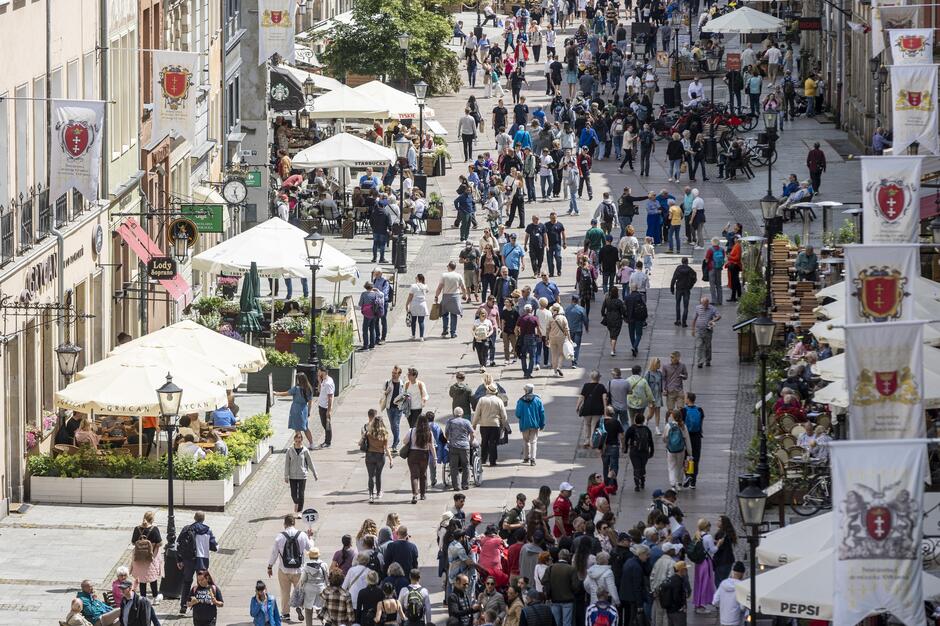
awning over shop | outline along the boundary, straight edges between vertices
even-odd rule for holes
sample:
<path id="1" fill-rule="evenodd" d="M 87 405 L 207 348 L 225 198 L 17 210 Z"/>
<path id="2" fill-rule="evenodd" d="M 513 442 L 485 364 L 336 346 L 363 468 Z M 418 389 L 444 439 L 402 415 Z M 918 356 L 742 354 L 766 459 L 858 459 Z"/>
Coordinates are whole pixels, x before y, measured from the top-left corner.
<path id="1" fill-rule="evenodd" d="M 226 205 L 227 203 L 223 196 L 215 189 L 211 187 L 201 186 L 196 185 L 192 190 L 192 194 L 193 198 L 197 203 Z"/>
<path id="2" fill-rule="evenodd" d="M 704 27 L 705 31 L 711 33 L 737 34 L 778 32 L 784 29 L 784 21 L 746 6 L 743 6 L 710 21 Z"/>
<path id="3" fill-rule="evenodd" d="M 145 265 L 153 258 L 166 256 L 157 243 L 152 240 L 140 224 L 132 217 L 127 217 L 123 223 L 118 227 L 117 231 L 124 241 Z M 173 300 L 186 306 L 192 301 L 192 290 L 187 281 L 177 273 L 172 279 L 162 279 L 158 281 L 164 288 Z"/>
<path id="4" fill-rule="evenodd" d="M 339 133 L 323 141 L 307 148 L 297 154 L 292 161 L 294 167 L 304 169 L 312 169 L 320 167 L 347 167 L 354 168 L 377 167 L 384 167 L 394 162 L 396 158 L 394 150 L 372 142 L 367 141 L 349 133 Z"/>
<path id="5" fill-rule="evenodd" d="M 419 107 L 415 95 L 396 89 L 377 80 L 373 80 L 353 88 L 354 91 L 369 98 L 375 103 L 387 108 L 391 119 L 408 119 L 419 120 Z M 425 106 L 423 116 L 425 120 L 435 117 L 435 111 L 429 106 Z"/>
<path id="6" fill-rule="evenodd" d="M 429 120 L 425 119 L 424 122 L 425 126 L 432 132 L 437 135 L 444 136 L 448 135 L 447 131 L 438 121 L 433 119 Z"/>
<path id="7" fill-rule="evenodd" d="M 343 88 L 331 91 L 314 99 L 312 105 L 308 107 L 311 119 L 386 119 L 390 116 L 388 106 L 363 95 L 353 89 L 343 86 Z"/>
<path id="8" fill-rule="evenodd" d="M 116 355 L 139 346 L 158 346 L 170 348 L 177 346 L 187 348 L 212 357 L 214 362 L 230 364 L 243 372 L 256 372 L 266 365 L 266 357 L 261 349 L 228 337 L 190 320 L 184 320 L 152 332 L 115 348 L 110 354 Z"/>
<path id="9" fill-rule="evenodd" d="M 305 99 L 301 84 L 296 79 L 284 66 L 273 66 L 270 71 L 270 82 L 268 98 L 270 108 L 275 111 L 293 111 L 305 107 Z"/>

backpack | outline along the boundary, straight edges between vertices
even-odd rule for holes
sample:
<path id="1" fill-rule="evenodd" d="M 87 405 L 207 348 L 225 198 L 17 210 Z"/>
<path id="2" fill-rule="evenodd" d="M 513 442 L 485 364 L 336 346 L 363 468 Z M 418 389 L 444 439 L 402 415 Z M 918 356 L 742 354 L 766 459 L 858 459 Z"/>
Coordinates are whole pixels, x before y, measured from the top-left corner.
<path id="1" fill-rule="evenodd" d="M 298 540 L 300 533 L 299 531 L 292 536 L 283 530 L 281 534 L 285 537 L 285 542 L 281 552 L 281 557 L 284 567 L 293 569 L 301 567 L 303 561 L 303 557 L 300 549 Z"/>
<path id="2" fill-rule="evenodd" d="M 723 269 L 725 262 L 725 253 L 720 247 L 712 249 L 712 262 L 714 270 L 719 270 Z"/>
<path id="3" fill-rule="evenodd" d="M 602 449 L 606 443 L 607 433 L 603 417 L 599 422 L 592 435 L 591 444 L 594 449 Z"/>
<path id="4" fill-rule="evenodd" d="M 707 554 L 703 543 L 701 539 L 692 541 L 687 551 L 687 556 L 694 564 L 701 564 L 706 560 Z"/>
<path id="5" fill-rule="evenodd" d="M 318 567 L 312 570 L 307 570 L 308 573 L 307 578 L 307 582 L 311 582 L 316 585 L 322 584 L 326 584 L 328 579 L 326 569 L 321 562 Z"/>
<path id="6" fill-rule="evenodd" d="M 680 428 L 676 426 L 671 426 L 667 438 L 667 450 L 671 453 L 678 453 L 684 451 L 685 447 L 685 442 Z"/>
<path id="7" fill-rule="evenodd" d="M 378 573 L 381 576 L 383 572 L 377 549 L 374 549 L 369 556 L 369 560 L 367 564 L 367 567 Z"/>
<path id="8" fill-rule="evenodd" d="M 403 611 L 409 622 L 423 622 L 425 609 L 424 598 L 420 588 L 410 588 L 406 597 L 405 607 Z"/>
<path id="9" fill-rule="evenodd" d="M 135 562 L 152 562 L 153 558 L 153 547 L 148 538 L 150 532 L 141 527 L 139 539 L 134 543 L 132 560 Z"/>
<path id="10" fill-rule="evenodd" d="M 637 321 L 642 322 L 646 321 L 648 316 L 648 310 L 646 304 L 641 297 L 634 300 L 633 307 L 634 319 Z"/>
<path id="11" fill-rule="evenodd" d="M 612 202 L 606 201 L 602 201 L 602 215 L 603 221 L 607 222 L 611 222 L 615 219 L 616 215 L 616 208 Z"/>
<path id="12" fill-rule="evenodd" d="M 783 93 L 787 95 L 791 95 L 795 93 L 795 87 L 793 79 L 785 79 L 783 85 Z"/>
<path id="13" fill-rule="evenodd" d="M 674 611 L 677 607 L 681 607 L 685 602 L 685 597 L 677 597 L 677 585 L 673 584 L 673 579 L 677 576 L 673 574 L 660 586 L 659 599 L 661 605 L 667 612 Z M 682 589 L 682 584 L 678 586 Z"/>
<path id="14" fill-rule="evenodd" d="M 600 601 L 595 604 L 596 610 L 593 616 L 593 621 L 589 626 L 612 626 L 610 605 L 608 602 Z"/>
<path id="15" fill-rule="evenodd" d="M 635 428 L 636 438 L 631 441 L 631 446 L 636 450 L 645 454 L 650 450 L 652 441 L 652 435 L 649 428 Z"/>
<path id="16" fill-rule="evenodd" d="M 196 559 L 195 531 L 191 526 L 187 526 L 182 529 L 177 540 L 177 551 L 179 558 L 186 560 Z"/>
<path id="17" fill-rule="evenodd" d="M 361 313 L 364 319 L 372 319 L 379 316 L 376 315 L 377 301 L 373 301 L 364 303 L 361 308 Z"/>
<path id="18" fill-rule="evenodd" d="M 702 412 L 700 408 L 696 406 L 687 406 L 685 409 L 685 421 L 687 429 L 690 433 L 700 433 L 702 430 Z"/>

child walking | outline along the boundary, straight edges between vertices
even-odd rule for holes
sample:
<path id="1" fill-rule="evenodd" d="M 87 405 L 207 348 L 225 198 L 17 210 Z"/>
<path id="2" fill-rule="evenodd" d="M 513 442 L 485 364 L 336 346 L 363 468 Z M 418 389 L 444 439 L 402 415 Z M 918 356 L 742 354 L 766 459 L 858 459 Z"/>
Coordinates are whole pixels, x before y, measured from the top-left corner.
<path id="1" fill-rule="evenodd" d="M 650 276 L 653 265 L 653 262 L 655 254 L 655 250 L 652 237 L 647 236 L 641 248 L 641 252 L 644 270 Z"/>

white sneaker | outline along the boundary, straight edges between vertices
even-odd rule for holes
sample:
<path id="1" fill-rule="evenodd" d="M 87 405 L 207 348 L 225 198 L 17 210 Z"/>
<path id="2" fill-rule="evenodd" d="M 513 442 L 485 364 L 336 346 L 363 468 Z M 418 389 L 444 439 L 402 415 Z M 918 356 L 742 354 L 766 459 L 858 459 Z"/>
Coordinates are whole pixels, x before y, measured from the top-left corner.
<path id="1" fill-rule="evenodd" d="M 162 593 L 159 593 L 154 600 L 154 605 L 161 603 L 164 597 Z"/>
<path id="2" fill-rule="evenodd" d="M 662 435 L 661 431 L 659 427 L 656 427 L 655 429 L 655 433 L 657 436 L 661 436 Z"/>
<path id="3" fill-rule="evenodd" d="M 540 370 L 540 366 L 539 364 L 535 364 L 534 369 L 535 371 L 539 371 Z"/>

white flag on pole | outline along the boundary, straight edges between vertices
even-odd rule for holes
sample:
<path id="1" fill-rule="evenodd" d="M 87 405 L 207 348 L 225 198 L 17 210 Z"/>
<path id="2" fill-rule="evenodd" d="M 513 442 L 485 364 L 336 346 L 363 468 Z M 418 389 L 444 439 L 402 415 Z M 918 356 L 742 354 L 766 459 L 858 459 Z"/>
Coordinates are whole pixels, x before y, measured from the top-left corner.
<path id="1" fill-rule="evenodd" d="M 929 64 L 920 65 L 894 65 L 890 66 L 893 110 L 892 124 L 894 135 L 892 150 L 897 154 L 902 152 L 915 141 L 919 143 L 921 149 L 936 155 L 940 154 L 940 138 L 938 134 L 936 93 L 937 89 L 937 65 Z"/>
<path id="2" fill-rule="evenodd" d="M 923 158 L 918 156 L 873 156 L 861 158 L 864 244 L 917 242 L 919 231 L 919 195 L 922 164 Z"/>
<path id="3" fill-rule="evenodd" d="M 293 61 L 295 57 L 295 39 L 294 16 L 293 11 L 296 5 L 296 0 L 259 0 L 258 4 L 259 34 L 259 65 L 263 65 L 276 53 L 286 61 Z"/>
<path id="4" fill-rule="evenodd" d="M 894 65 L 923 64 L 929 64 L 932 60 L 932 51 L 934 38 L 932 29 L 890 29 L 888 34 Z"/>
<path id="5" fill-rule="evenodd" d="M 194 87 L 198 81 L 200 57 L 199 53 L 159 50 L 152 53 L 152 77 L 154 100 L 153 123 L 153 138 L 163 136 L 171 130 L 194 145 L 196 112 L 196 95 Z"/>
<path id="6" fill-rule="evenodd" d="M 923 321 L 845 325 L 846 355 L 846 382 L 849 398 L 849 429 L 853 439 L 897 439 L 926 436 L 923 406 L 924 379 L 923 370 Z"/>
<path id="7" fill-rule="evenodd" d="M 909 321 L 914 319 L 914 299 L 911 291 L 919 274 L 919 247 L 916 243 L 895 245 L 848 245 L 844 246 L 846 271 L 846 299 L 845 316 L 847 325 L 874 322 Z"/>
<path id="8" fill-rule="evenodd" d="M 104 127 L 105 103 L 101 101 L 85 100 L 62 100 L 54 99 L 51 104 L 52 142 L 50 158 L 50 204 L 73 188 L 77 189 L 87 201 L 94 202 L 99 199 L 99 184 L 101 160 L 101 132 Z"/>
<path id="9" fill-rule="evenodd" d="M 877 57 L 885 48 L 882 20 L 878 0 L 871 0 L 871 58 Z"/>
<path id="10" fill-rule="evenodd" d="M 923 478 L 927 471 L 925 441 L 835 442 L 831 444 L 831 459 L 834 536 L 835 540 L 833 626 L 854 626 L 873 613 L 889 612 L 907 626 L 919 626 L 925 623 L 922 583 L 921 545 L 923 530 Z"/>

